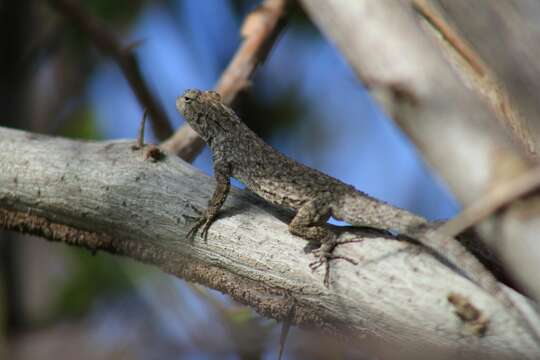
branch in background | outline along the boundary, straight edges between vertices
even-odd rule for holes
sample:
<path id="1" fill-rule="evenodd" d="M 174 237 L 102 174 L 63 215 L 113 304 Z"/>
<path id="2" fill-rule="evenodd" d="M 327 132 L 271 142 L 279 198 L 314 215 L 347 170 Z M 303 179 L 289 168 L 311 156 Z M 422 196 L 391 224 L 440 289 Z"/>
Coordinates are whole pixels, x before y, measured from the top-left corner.
<path id="1" fill-rule="evenodd" d="M 148 109 L 153 130 L 158 139 L 162 140 L 168 137 L 173 131 L 170 123 L 162 107 L 152 93 L 149 88 L 144 79 L 135 56 L 132 51 L 132 46 L 127 47 L 123 47 L 112 32 L 111 32 L 96 18 L 84 10 L 78 2 L 71 0 L 49 0 L 56 10 L 66 17 L 70 19 L 82 29 L 93 42 L 100 51 L 114 59 L 121 69 L 142 107 Z"/>
<path id="2" fill-rule="evenodd" d="M 463 232 L 470 227 L 479 224 L 483 220 L 494 213 L 501 208 L 510 204 L 521 197 L 536 190 L 540 187 L 540 168 L 537 167 L 513 179 L 498 185 L 489 191 L 486 195 L 479 199 L 462 211 L 459 215 L 443 224 L 438 229 L 449 236 L 454 237 Z"/>
<path id="3" fill-rule="evenodd" d="M 467 204 L 475 200 L 498 182 L 503 182 L 526 170 L 531 165 L 518 150 L 499 123 L 495 115 L 482 99 L 460 81 L 427 34 L 420 28 L 412 10 L 400 2 L 384 2 L 373 0 L 346 2 L 339 0 L 306 0 L 301 2 L 313 20 L 326 35 L 333 40 L 346 57 L 360 78 L 381 101 L 384 108 L 396 121 L 417 145 L 425 159 L 438 171 L 462 203 Z"/>
<path id="4" fill-rule="evenodd" d="M 238 95 L 250 85 L 249 79 L 255 71 L 258 65 L 264 61 L 274 43 L 285 24 L 285 17 L 288 0 L 265 0 L 259 7 L 247 16 L 242 27 L 241 34 L 244 39 L 242 44 L 220 78 L 215 89 L 222 96 L 224 103 L 231 105 Z M 169 152 L 176 154 L 190 163 L 204 147 L 204 142 L 187 124 L 183 124 L 173 136 L 161 144 L 161 147 Z"/>
<path id="5" fill-rule="evenodd" d="M 515 144 L 491 107 L 487 105 L 483 97 L 467 86 L 456 75 L 426 32 L 422 31 L 412 10 L 402 2 L 367 0 L 348 2 L 340 0 L 301 0 L 302 4 L 313 20 L 326 35 L 335 42 L 359 76 L 381 102 L 388 114 L 392 116 L 417 146 L 423 156 L 449 186 L 459 201 L 466 207 L 472 204 L 496 186 L 504 183 L 530 170 L 533 164 L 525 153 Z M 531 251 L 531 244 L 537 242 L 537 235 L 540 231 L 540 223 L 536 219 L 540 218 L 540 197 L 533 194 L 520 202 L 514 202 L 503 211 L 487 219 L 477 229 L 485 244 L 505 261 L 505 270 L 524 285 L 536 298 L 540 300 L 540 286 L 536 274 L 540 273 L 540 251 Z"/>
<path id="6" fill-rule="evenodd" d="M 247 16 L 242 27 L 241 32 L 244 41 L 219 80 L 215 89 L 222 95 L 223 101 L 227 104 L 231 104 L 239 93 L 250 86 L 250 78 L 257 68 L 258 65 L 264 62 L 271 48 L 285 24 L 286 7 L 288 3 L 287 0 L 265 0 L 260 6 Z"/>
<path id="7" fill-rule="evenodd" d="M 421 14 L 448 42 L 469 64 L 479 76 L 484 76 L 487 71 L 485 66 L 480 58 L 471 48 L 456 32 L 452 27 L 448 25 L 445 21 L 430 4 L 428 0 L 413 0 L 412 3 L 415 10 Z"/>
<path id="8" fill-rule="evenodd" d="M 456 26 L 480 56 L 488 62 L 490 68 L 503 85 L 509 101 L 513 106 L 516 113 L 516 119 L 509 118 L 508 124 L 520 137 L 524 139 L 533 157 L 538 158 L 540 154 L 540 123 L 537 119 L 540 112 L 540 103 L 535 95 L 530 95 L 540 93 L 540 65 L 538 61 L 539 53 L 537 46 L 529 46 L 540 42 L 540 29 L 537 25 L 540 6 L 539 1 L 521 0 L 493 1 L 485 0 L 469 1 L 465 0 L 431 0 L 437 7 L 442 15 Z M 493 36 L 495 31 L 498 36 Z"/>
<path id="9" fill-rule="evenodd" d="M 440 44 L 446 58 L 463 80 L 466 86 L 470 87 L 490 105 L 502 125 L 510 129 L 515 141 L 531 159 L 535 158 L 535 140 L 534 135 L 527 125 L 521 113 L 513 103 L 507 89 L 498 78 L 492 69 L 487 66 L 480 56 L 468 43 L 446 20 L 442 14 L 430 0 L 412 0 L 413 8 L 430 24 L 429 30 L 435 30 L 431 33 L 436 33 L 435 39 Z"/>
<path id="10" fill-rule="evenodd" d="M 0 227 L 95 250 L 104 250 L 157 266 L 164 271 L 223 292 L 267 317 L 283 319 L 289 314 L 291 299 L 296 303 L 292 323 L 358 339 L 374 333 L 373 341 L 397 341 L 402 345 L 409 342 L 421 348 L 434 345 L 445 351 L 473 354 L 495 354 L 502 358 L 538 358 L 540 350 L 530 335 L 522 329 L 505 307 L 485 292 L 416 246 L 374 230 L 341 228 L 340 239 L 363 238 L 362 242 L 337 248 L 360 261 L 357 267 L 345 262 L 332 262 L 332 286 L 327 289 L 323 284 L 323 271 L 312 272 L 308 265 L 313 256 L 304 252 L 306 243 L 289 234 L 287 223 L 280 220 L 279 212 L 238 190 L 233 188 L 219 220 L 211 227 L 206 242 L 197 237 L 191 241 L 185 239 L 192 222 L 186 218 L 194 215 L 193 207 L 203 209 L 215 182 L 175 156 L 169 156 L 157 162 L 143 160 L 139 152 L 130 149 L 134 142 L 84 142 L 41 136 L 25 132 L 0 128 L 1 163 L 0 184 Z M 468 325 L 455 314 L 447 299 L 450 291 L 461 296 L 485 317 L 489 336 L 480 337 L 468 331 Z M 533 321 L 538 322 L 533 310 L 519 294 L 508 290 Z"/>

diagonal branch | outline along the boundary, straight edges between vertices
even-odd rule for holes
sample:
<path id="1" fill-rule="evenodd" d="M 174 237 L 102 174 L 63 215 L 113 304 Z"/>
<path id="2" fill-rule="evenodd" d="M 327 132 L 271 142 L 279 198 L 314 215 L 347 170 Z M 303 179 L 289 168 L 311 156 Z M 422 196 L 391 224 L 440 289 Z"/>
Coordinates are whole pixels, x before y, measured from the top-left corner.
<path id="1" fill-rule="evenodd" d="M 430 3 L 429 0 L 412 0 L 412 5 L 416 11 L 418 11 L 441 35 L 450 45 L 471 67 L 475 71 L 477 75 L 481 77 L 485 76 L 488 71 L 485 65 L 476 52 L 468 45 L 464 39 L 460 37 L 454 29 L 446 23 L 442 17 L 437 12 Z"/>
<path id="2" fill-rule="evenodd" d="M 206 243 L 198 238 L 188 242 L 185 237 L 191 223 L 188 217 L 195 215 L 193 207 L 203 208 L 215 183 L 175 156 L 168 156 L 157 162 L 145 161 L 140 151 L 131 150 L 132 142 L 81 142 L 35 135 L 30 133 L 0 128 L 0 165 L 0 227 L 96 250 L 104 250 L 157 266 L 162 270 L 221 291 L 266 316 L 281 319 L 287 317 L 291 297 L 296 303 L 293 323 L 355 338 L 369 336 L 370 340 L 410 343 L 420 347 L 437 347 L 446 351 L 470 354 L 492 354 L 494 358 L 538 358 L 540 350 L 529 335 L 520 329 L 503 305 L 414 245 L 400 241 L 378 232 L 358 229 L 353 232 L 346 227 L 340 238 L 361 237 L 362 243 L 342 245 L 337 251 L 359 260 L 359 266 L 339 261 L 332 264 L 332 285 L 329 290 L 322 285 L 322 272 L 311 273 L 308 267 L 312 257 L 304 252 L 305 242 L 289 234 L 286 223 L 278 219 L 284 216 L 244 192 L 233 189 L 220 219 L 212 226 Z M 476 336 L 468 320 L 457 317 L 460 308 L 447 301 L 450 295 L 461 304 L 470 302 L 480 314 L 489 336 Z M 533 311 L 517 293 L 508 290 L 535 320 Z"/>
<path id="3" fill-rule="evenodd" d="M 513 97 L 506 84 L 502 82 L 500 76 L 494 71 L 493 60 L 496 64 L 499 60 L 484 56 L 483 59 L 488 59 L 489 67 L 476 50 L 472 48 L 465 38 L 459 34 L 457 30 L 464 30 L 451 25 L 449 18 L 444 16 L 440 6 L 436 6 L 433 0 L 412 0 L 412 6 L 431 26 L 424 26 L 424 29 L 435 30 L 430 32 L 443 51 L 444 55 L 463 81 L 488 103 L 501 124 L 509 129 L 515 141 L 526 153 L 529 157 L 534 158 L 535 150 L 535 135 L 528 126 L 526 118 Z M 528 66 L 513 66 L 512 71 L 521 68 Z M 469 12 L 473 12 L 477 17 L 479 12 L 469 8 Z M 505 53 L 516 53 L 510 52 L 506 48 Z M 480 7 L 487 5 L 483 3 Z M 481 27 L 490 28 L 485 25 Z M 451 4 L 455 4 L 454 0 Z"/>
<path id="4" fill-rule="evenodd" d="M 469 206 L 496 187 L 524 174 L 532 168 L 533 163 L 522 147 L 518 146 L 498 119 L 498 115 L 474 89 L 462 81 L 442 55 L 432 39 L 420 27 L 409 2 L 368 0 L 349 1 L 341 0 L 301 0 L 302 4 L 315 23 L 337 45 L 354 69 L 359 77 L 379 100 L 384 108 L 418 147 L 422 155 L 446 182 L 459 201 L 465 206 Z M 540 270 L 540 251 L 536 251 L 537 235 L 540 231 L 540 196 L 532 194 L 521 202 L 515 202 L 502 211 L 485 220 L 477 228 L 484 243 L 501 257 L 509 273 L 526 287 L 536 299 L 540 299 L 540 284 L 536 275 Z"/>
<path id="5" fill-rule="evenodd" d="M 166 139 L 172 132 L 172 128 L 168 119 L 160 103 L 152 93 L 149 87 L 144 79 L 136 58 L 132 51 L 132 47 L 123 47 L 112 32 L 111 32 L 96 18 L 84 10 L 82 6 L 77 2 L 72 0 L 49 0 L 56 10 L 77 24 L 88 36 L 99 50 L 112 58 L 119 66 L 131 87 L 142 107 L 147 109 L 150 115 L 152 127 L 155 134 L 159 139 Z"/>
<path id="6" fill-rule="evenodd" d="M 232 104 L 238 95 L 250 85 L 250 79 L 259 64 L 263 62 L 285 24 L 285 17 L 288 0 L 265 0 L 260 6 L 246 17 L 241 32 L 244 41 L 221 76 L 215 88 L 221 95 L 225 104 Z M 174 135 L 161 144 L 161 148 L 176 154 L 185 160 L 191 162 L 204 146 L 204 142 L 187 124 L 183 124 Z"/>

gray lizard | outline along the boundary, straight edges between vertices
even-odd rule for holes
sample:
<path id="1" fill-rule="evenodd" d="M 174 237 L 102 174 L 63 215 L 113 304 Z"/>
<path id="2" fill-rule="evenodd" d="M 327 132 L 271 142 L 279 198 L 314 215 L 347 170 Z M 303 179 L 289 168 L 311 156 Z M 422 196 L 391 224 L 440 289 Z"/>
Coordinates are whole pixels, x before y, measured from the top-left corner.
<path id="1" fill-rule="evenodd" d="M 323 173 L 292 160 L 268 145 L 244 124 L 231 108 L 222 103 L 220 97 L 216 92 L 190 89 L 177 98 L 176 106 L 191 127 L 199 134 L 212 150 L 214 171 L 217 186 L 206 210 L 199 218 L 191 229 L 189 235 L 193 235 L 202 227 L 201 234 L 205 239 L 209 228 L 215 219 L 227 196 L 230 188 L 230 178 L 234 177 L 246 185 L 250 190 L 269 202 L 295 210 L 296 214 L 289 224 L 289 230 L 292 234 L 322 244 L 315 254 L 319 257 L 312 267 L 326 264 L 325 285 L 329 285 L 328 266 L 330 260 L 338 258 L 354 261 L 345 257 L 333 255 L 332 252 L 338 243 L 337 236 L 325 224 L 330 217 L 344 221 L 352 225 L 395 231 L 416 240 L 440 256 L 483 289 L 497 298 L 509 308 L 519 313 L 507 295 L 501 290 L 495 277 L 464 247 L 456 240 L 439 232 L 423 218 L 405 210 L 393 206 L 369 196 L 353 187 Z"/>

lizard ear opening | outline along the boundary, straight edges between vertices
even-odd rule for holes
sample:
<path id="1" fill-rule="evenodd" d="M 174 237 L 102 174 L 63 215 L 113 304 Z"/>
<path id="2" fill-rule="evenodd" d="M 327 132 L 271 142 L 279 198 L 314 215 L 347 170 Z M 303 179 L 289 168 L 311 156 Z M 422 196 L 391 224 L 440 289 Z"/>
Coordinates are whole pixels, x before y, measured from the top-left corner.
<path id="1" fill-rule="evenodd" d="M 213 100 L 219 102 L 221 102 L 221 97 L 219 93 L 215 91 L 207 91 L 207 95 Z"/>

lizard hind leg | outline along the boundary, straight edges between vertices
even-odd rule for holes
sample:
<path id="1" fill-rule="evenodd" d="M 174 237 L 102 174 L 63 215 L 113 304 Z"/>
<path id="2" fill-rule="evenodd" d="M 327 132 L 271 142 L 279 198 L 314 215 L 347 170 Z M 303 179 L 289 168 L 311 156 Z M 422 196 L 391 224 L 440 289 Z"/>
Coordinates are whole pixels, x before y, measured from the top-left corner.
<path id="1" fill-rule="evenodd" d="M 312 252 L 318 258 L 309 265 L 313 271 L 323 265 L 325 266 L 325 272 L 324 283 L 326 287 L 329 287 L 330 273 L 330 261 L 339 259 L 344 260 L 356 265 L 356 261 L 345 256 L 332 254 L 337 245 L 339 245 L 336 235 L 325 225 L 332 213 L 331 209 L 332 199 L 330 194 L 323 193 L 314 199 L 307 202 L 299 209 L 296 215 L 289 224 L 289 231 L 294 235 L 299 236 L 307 240 L 319 243 L 320 247 Z"/>

